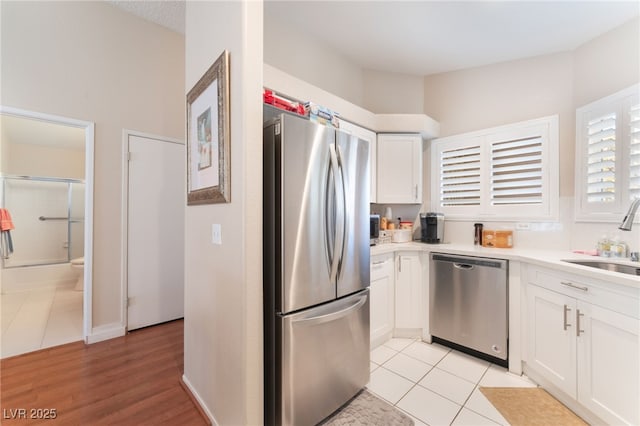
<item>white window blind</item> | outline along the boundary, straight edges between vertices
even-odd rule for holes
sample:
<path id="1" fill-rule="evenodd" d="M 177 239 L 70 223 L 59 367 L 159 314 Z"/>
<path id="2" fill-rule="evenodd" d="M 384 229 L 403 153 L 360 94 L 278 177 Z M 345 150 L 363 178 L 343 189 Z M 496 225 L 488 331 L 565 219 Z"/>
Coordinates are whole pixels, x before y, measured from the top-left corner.
<path id="1" fill-rule="evenodd" d="M 455 149 L 443 150 L 440 155 L 440 191 L 441 201 L 443 206 L 475 205 L 480 205 L 480 193 L 481 189 L 480 184 L 480 146 L 472 146 Z"/>
<path id="2" fill-rule="evenodd" d="M 576 221 L 586 221 L 619 222 L 634 198 L 640 197 L 640 119 L 639 84 L 576 109 Z"/>
<path id="3" fill-rule="evenodd" d="M 552 220 L 558 217 L 558 116 L 554 116 L 438 139 L 432 141 L 432 176 L 432 209 L 444 212 L 448 219 L 479 220 L 487 216 L 494 220 Z"/>
<path id="4" fill-rule="evenodd" d="M 543 145 L 541 136 L 516 140 L 508 140 L 491 144 L 491 205 L 538 204 L 543 204 L 542 162 L 543 158 Z"/>
<path id="5" fill-rule="evenodd" d="M 587 194 L 588 202 L 615 202 L 616 161 L 616 113 L 610 113 L 598 117 L 587 122 Z"/>
<path id="6" fill-rule="evenodd" d="M 630 199 L 640 198 L 640 104 L 636 104 L 630 108 L 630 145 L 629 184 Z"/>

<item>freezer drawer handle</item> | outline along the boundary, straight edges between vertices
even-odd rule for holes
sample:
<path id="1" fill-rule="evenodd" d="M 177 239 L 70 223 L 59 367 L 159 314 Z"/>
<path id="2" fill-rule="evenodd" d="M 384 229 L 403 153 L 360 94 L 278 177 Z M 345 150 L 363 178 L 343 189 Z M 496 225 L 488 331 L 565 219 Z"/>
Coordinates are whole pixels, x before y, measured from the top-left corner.
<path id="1" fill-rule="evenodd" d="M 458 269 L 466 270 L 470 270 L 474 269 L 474 266 L 469 264 L 458 263 L 454 263 L 454 267 Z"/>
<path id="2" fill-rule="evenodd" d="M 360 297 L 358 301 L 344 309 L 334 312 L 318 316 L 306 317 L 298 319 L 291 321 L 294 323 L 307 323 L 304 325 L 313 325 L 333 321 L 341 317 L 347 316 L 350 312 L 356 310 L 366 303 L 368 295 L 365 295 Z"/>

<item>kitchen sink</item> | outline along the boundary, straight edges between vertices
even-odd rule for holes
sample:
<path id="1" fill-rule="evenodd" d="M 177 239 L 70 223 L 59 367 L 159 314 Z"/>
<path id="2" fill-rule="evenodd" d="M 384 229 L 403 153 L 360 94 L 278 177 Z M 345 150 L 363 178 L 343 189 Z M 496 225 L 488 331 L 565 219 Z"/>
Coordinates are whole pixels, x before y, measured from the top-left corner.
<path id="1" fill-rule="evenodd" d="M 636 266 L 629 265 L 610 262 L 599 260 L 562 260 L 565 262 L 585 266 L 621 273 L 632 275 L 640 275 L 640 266 L 636 267 Z"/>

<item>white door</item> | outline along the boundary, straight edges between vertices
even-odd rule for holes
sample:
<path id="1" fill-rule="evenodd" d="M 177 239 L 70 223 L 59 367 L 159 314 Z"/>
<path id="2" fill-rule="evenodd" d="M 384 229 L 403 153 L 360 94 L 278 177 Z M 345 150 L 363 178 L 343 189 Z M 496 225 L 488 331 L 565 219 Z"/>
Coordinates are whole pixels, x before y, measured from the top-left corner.
<path id="1" fill-rule="evenodd" d="M 139 328 L 183 317 L 184 313 L 184 230 L 185 188 L 185 148 L 183 144 L 153 138 L 129 135 L 128 139 L 129 159 L 128 163 L 127 232 L 127 244 L 128 330 Z"/>

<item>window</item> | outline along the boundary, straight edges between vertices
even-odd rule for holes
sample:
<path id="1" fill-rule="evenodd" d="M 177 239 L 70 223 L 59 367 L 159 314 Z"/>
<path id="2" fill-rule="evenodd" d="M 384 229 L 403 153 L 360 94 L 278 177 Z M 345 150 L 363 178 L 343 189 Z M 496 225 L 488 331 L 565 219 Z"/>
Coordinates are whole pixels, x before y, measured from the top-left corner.
<path id="1" fill-rule="evenodd" d="M 619 222 L 634 198 L 640 197 L 640 107 L 638 95 L 639 85 L 632 87 L 577 109 L 576 116 L 576 221 L 587 221 Z"/>
<path id="2" fill-rule="evenodd" d="M 558 116 L 553 116 L 480 131 L 432 140 L 432 163 L 431 172 L 433 209 L 446 213 L 448 219 L 473 220 L 485 219 L 498 220 L 556 220 L 558 215 Z M 638 168 L 640 172 L 640 154 Z"/>

